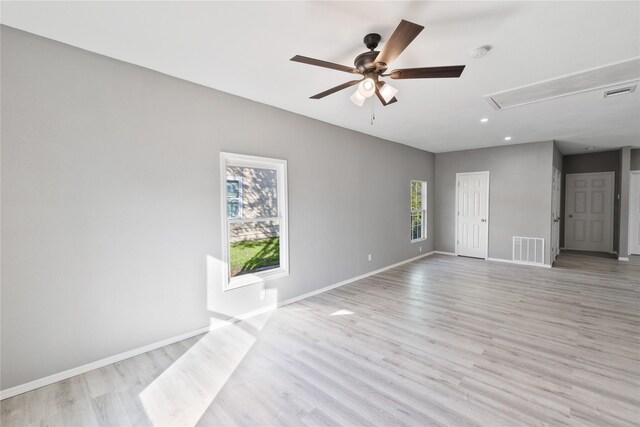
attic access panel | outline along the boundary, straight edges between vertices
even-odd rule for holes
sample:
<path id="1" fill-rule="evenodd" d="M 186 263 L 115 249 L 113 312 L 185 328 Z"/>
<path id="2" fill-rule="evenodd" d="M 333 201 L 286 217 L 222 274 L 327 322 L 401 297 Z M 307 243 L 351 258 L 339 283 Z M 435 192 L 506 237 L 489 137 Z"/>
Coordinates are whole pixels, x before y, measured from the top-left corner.
<path id="1" fill-rule="evenodd" d="M 485 96 L 488 103 L 495 109 L 499 110 L 533 103 L 565 96 L 640 80 L 640 57 L 568 75 L 505 91 L 500 92 Z"/>

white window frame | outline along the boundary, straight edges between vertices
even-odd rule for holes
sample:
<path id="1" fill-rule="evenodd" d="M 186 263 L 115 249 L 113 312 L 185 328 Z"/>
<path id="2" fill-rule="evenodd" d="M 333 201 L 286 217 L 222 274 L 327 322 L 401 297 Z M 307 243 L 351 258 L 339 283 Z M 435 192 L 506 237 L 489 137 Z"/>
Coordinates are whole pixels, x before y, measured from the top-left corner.
<path id="1" fill-rule="evenodd" d="M 410 210 L 410 243 L 413 243 L 423 241 L 427 239 L 427 181 L 417 180 L 410 180 L 410 204 L 409 202 Z M 418 182 L 422 183 L 422 189 L 421 193 L 422 201 L 422 210 L 417 210 L 411 209 L 411 199 L 413 196 L 413 182 Z M 422 221 L 421 225 L 422 237 L 417 239 L 411 239 L 412 234 L 413 230 L 413 214 L 422 212 Z"/>
<path id="2" fill-rule="evenodd" d="M 263 284 L 269 280 L 289 276 L 288 224 L 287 167 L 287 160 L 246 155 L 224 152 L 220 152 L 220 159 L 222 230 L 222 282 L 224 291 L 240 288 L 245 286 Z M 280 265 L 278 268 L 230 277 L 230 254 L 229 221 L 237 222 L 246 220 L 228 220 L 226 183 L 227 175 L 226 170 L 227 166 L 259 168 L 277 170 L 277 196 L 278 216 L 270 219 L 279 220 Z"/>
<path id="3" fill-rule="evenodd" d="M 225 193 L 226 191 L 226 187 L 227 181 L 238 181 L 239 185 L 239 193 L 237 198 L 239 202 L 239 208 L 238 213 L 239 213 L 238 217 L 232 219 L 239 220 L 243 218 L 243 181 L 241 176 L 226 176 L 225 187 Z M 228 208 L 228 203 L 229 197 L 228 199 L 228 195 L 226 201 Z"/>

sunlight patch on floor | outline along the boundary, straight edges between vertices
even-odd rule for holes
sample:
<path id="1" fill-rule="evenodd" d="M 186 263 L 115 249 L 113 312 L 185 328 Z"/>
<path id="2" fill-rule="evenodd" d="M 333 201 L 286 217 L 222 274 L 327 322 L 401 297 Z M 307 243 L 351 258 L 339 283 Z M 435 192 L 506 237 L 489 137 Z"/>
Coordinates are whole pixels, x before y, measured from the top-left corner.
<path id="1" fill-rule="evenodd" d="M 331 316 L 335 316 L 348 315 L 354 314 L 354 312 L 344 309 L 340 309 L 342 310 L 335 311 L 335 312 L 331 314 Z"/>
<path id="2" fill-rule="evenodd" d="M 231 323 L 208 333 L 142 391 L 138 396 L 150 421 L 155 425 L 171 425 L 194 426 L 202 416 L 255 343 L 259 334 L 271 316 L 272 311 L 237 323 Z"/>

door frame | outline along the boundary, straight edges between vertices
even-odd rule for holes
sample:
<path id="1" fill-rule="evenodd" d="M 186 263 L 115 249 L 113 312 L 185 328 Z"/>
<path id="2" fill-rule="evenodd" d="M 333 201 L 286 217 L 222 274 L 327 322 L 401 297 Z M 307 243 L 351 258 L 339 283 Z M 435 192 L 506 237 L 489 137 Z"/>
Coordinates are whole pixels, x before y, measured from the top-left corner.
<path id="1" fill-rule="evenodd" d="M 632 195 L 633 193 L 633 187 L 632 189 L 634 175 L 640 175 L 640 170 L 630 170 L 629 201 L 629 216 L 628 239 L 628 254 L 633 255 L 640 255 L 640 253 L 632 252 L 632 245 L 632 236 L 631 232 L 632 230 L 630 226 L 633 216 L 633 212 L 634 208 L 631 202 L 633 201 Z M 640 245 L 640 242 L 635 242 L 639 245 Z M 640 179 L 638 182 L 640 186 Z"/>
<path id="2" fill-rule="evenodd" d="M 556 221 L 552 216 L 551 223 L 551 238 L 549 247 L 550 253 L 550 257 L 552 249 L 557 249 L 557 252 L 555 254 L 555 258 L 550 259 L 552 265 L 559 254 L 561 249 L 560 247 L 561 227 L 560 227 L 562 219 L 562 206 L 563 178 L 563 174 L 561 170 L 554 166 L 552 166 L 552 212 L 553 215 L 554 197 L 553 179 L 557 176 L 560 181 L 558 184 L 558 200 L 557 213 L 558 217 L 557 222 L 557 229 L 558 235 L 556 236 L 558 243 L 557 248 L 553 248 L 556 246 L 554 238 L 554 230 Z"/>
<path id="3" fill-rule="evenodd" d="M 573 248 L 567 246 L 567 234 L 568 230 L 567 223 L 567 214 L 566 210 L 568 193 L 567 187 L 568 176 L 603 175 L 612 175 L 612 184 L 613 188 L 611 200 L 612 204 L 611 206 L 610 243 L 610 248 L 609 253 L 614 253 L 615 249 L 613 244 L 614 240 L 615 226 L 615 205 L 616 201 L 615 180 L 615 171 L 606 171 L 604 172 L 596 172 L 574 173 L 568 173 L 564 174 L 564 196 L 565 207 L 562 220 L 564 223 L 564 249 L 571 250 L 582 250 Z"/>
<path id="4" fill-rule="evenodd" d="M 455 225 L 454 244 L 454 252 L 457 257 L 458 255 L 458 205 L 459 177 L 466 175 L 485 174 L 487 185 L 486 195 L 487 217 L 487 221 L 485 222 L 486 234 L 485 256 L 482 258 L 486 260 L 488 258 L 489 236 L 490 208 L 489 198 L 490 190 L 490 171 L 478 171 L 476 172 L 472 172 L 456 173 L 455 190 L 455 200 L 454 221 Z"/>

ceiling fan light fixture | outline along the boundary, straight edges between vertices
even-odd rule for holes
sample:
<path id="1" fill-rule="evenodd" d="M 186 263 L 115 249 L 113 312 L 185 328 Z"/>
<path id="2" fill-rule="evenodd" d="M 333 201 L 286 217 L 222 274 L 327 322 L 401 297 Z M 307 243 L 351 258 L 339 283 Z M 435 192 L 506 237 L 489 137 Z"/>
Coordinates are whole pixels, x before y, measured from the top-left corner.
<path id="1" fill-rule="evenodd" d="M 386 83 L 384 84 L 383 84 L 379 91 L 381 96 L 386 101 L 384 102 L 388 103 L 394 98 L 398 91 L 399 90 L 387 83 Z"/>
<path id="2" fill-rule="evenodd" d="M 372 78 L 366 78 L 366 79 L 359 83 L 357 92 L 358 91 L 361 96 L 365 98 L 371 97 L 375 92 L 375 83 Z"/>
<path id="3" fill-rule="evenodd" d="M 353 103 L 358 106 L 361 107 L 363 106 L 366 99 L 366 97 L 361 94 L 358 88 L 352 95 L 350 98 Z"/>

